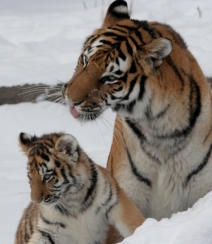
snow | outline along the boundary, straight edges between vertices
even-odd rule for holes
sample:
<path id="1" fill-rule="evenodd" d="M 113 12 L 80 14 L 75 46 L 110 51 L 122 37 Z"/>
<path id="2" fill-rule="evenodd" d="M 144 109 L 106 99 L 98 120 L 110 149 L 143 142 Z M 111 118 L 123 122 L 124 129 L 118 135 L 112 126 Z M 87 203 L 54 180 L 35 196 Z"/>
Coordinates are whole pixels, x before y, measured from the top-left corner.
<path id="1" fill-rule="evenodd" d="M 101 26 L 101 21 L 110 1 L 92 0 L 81 1 L 67 0 L 9 0 L 5 1 L 0 0 L 0 86 L 7 86 L 42 83 L 52 85 L 56 84 L 60 81 L 65 82 L 71 78 L 85 37 L 91 33 L 93 29 Z M 105 166 L 111 143 L 114 118 L 114 114 L 108 110 L 103 117 L 92 123 L 81 124 L 72 118 L 65 106 L 48 102 L 41 102 L 36 104 L 24 103 L 16 105 L 6 105 L 0 106 L 0 149 L 0 190 L 1 194 L 0 211 L 0 231 L 1 243 L 6 244 L 13 243 L 15 232 L 23 211 L 30 200 L 30 191 L 26 174 L 26 158 L 20 150 L 17 139 L 20 132 L 25 132 L 38 135 L 49 132 L 64 131 L 74 135 L 85 150 L 98 164 Z M 206 76 L 212 76 L 212 66 L 210 61 L 212 54 L 212 1 L 206 0 L 180 0 L 176 1 L 170 0 L 134 0 L 132 6 L 132 18 L 163 22 L 171 25 L 183 36 L 190 49 L 200 64 Z M 171 244 L 202 244 L 212 243 L 212 191 L 197 202 L 192 208 L 187 211 L 175 214 L 169 219 L 164 219 L 160 221 L 149 219 L 137 230 L 133 236 L 125 239 L 121 244 L 152 244 L 156 243 Z M 129 7 L 132 1 L 128 0 Z"/>
<path id="2" fill-rule="evenodd" d="M 212 244 L 212 234 L 211 230 L 212 222 L 212 212 L 211 208 L 212 198 L 212 192 L 210 192 L 202 199 L 197 202 L 192 209 L 187 210 L 186 212 L 182 212 L 175 214 L 169 219 L 163 219 L 160 221 L 153 219 L 147 219 L 141 227 L 136 229 L 134 235 L 125 239 L 122 244 L 181 244 Z"/>
<path id="3" fill-rule="evenodd" d="M 1 140 L 0 145 L 1 150 L 0 151 L 0 189 L 2 201 L 0 203 L 0 235 L 1 239 L 0 243 L 5 244 L 13 243 L 15 232 L 23 211 L 30 201 L 30 190 L 26 173 L 27 158 L 21 151 L 18 145 L 18 135 L 22 132 L 26 132 L 30 134 L 39 136 L 45 133 L 58 132 L 62 131 L 74 135 L 90 157 L 101 165 L 106 165 L 107 157 L 110 147 L 112 136 L 114 118 L 114 114 L 109 110 L 105 112 L 104 118 L 101 118 L 92 123 L 82 124 L 72 118 L 72 117 L 68 112 L 68 107 L 50 102 L 41 102 L 36 104 L 27 103 L 23 103 L 15 105 L 6 105 L 0 106 L 0 113 L 1 117 L 0 124 L 0 136 Z"/>

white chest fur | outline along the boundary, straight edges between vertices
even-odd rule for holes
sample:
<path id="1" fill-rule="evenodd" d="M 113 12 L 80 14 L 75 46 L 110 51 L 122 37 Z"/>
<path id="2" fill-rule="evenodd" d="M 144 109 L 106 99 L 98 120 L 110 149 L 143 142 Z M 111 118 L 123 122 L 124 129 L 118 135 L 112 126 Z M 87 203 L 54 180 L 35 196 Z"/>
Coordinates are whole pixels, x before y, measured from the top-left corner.
<path id="1" fill-rule="evenodd" d="M 197 140 L 193 139 L 188 140 L 185 147 L 169 157 L 165 150 L 150 147 L 142 146 L 141 141 L 134 134 L 133 139 L 130 135 L 131 132 L 129 128 L 129 133 L 127 138 L 125 138 L 130 156 L 126 154 L 123 158 L 122 168 L 116 178 L 120 185 L 131 199 L 146 217 L 152 217 L 159 220 L 165 217 L 170 217 L 174 213 L 185 210 L 193 205 L 199 198 L 203 197 L 206 193 L 212 189 L 211 175 L 212 167 L 211 158 L 208 159 L 207 167 L 203 168 L 197 173 L 199 165 L 203 162 L 209 147 L 201 144 Z M 155 152 L 151 154 L 147 152 Z"/>
<path id="2" fill-rule="evenodd" d="M 58 213 L 58 211 L 52 208 L 42 208 L 41 213 L 42 211 L 42 216 L 39 220 L 38 224 L 38 228 L 40 231 L 44 231 L 50 234 L 56 244 L 71 244 L 69 243 L 75 244 L 97 244 L 95 243 L 101 244 L 104 240 L 108 229 L 108 225 L 107 220 L 105 216 L 105 212 L 103 210 L 97 211 L 95 204 L 94 204 L 83 213 L 79 213 L 77 217 L 67 216 L 62 215 Z"/>

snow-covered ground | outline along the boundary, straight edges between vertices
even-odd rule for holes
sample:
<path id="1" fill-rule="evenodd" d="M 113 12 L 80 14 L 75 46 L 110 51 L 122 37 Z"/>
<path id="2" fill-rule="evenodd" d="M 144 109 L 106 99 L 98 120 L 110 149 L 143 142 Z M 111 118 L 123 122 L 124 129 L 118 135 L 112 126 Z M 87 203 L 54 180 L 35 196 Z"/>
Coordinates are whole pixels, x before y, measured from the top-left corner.
<path id="1" fill-rule="evenodd" d="M 85 38 L 95 28 L 100 26 L 108 5 L 112 1 L 96 0 L 77 1 L 73 0 L 0 0 L 0 86 L 21 85 L 27 83 L 43 83 L 53 85 L 60 81 L 65 82 L 69 80 L 73 73 L 78 56 Z M 111 142 L 114 114 L 108 110 L 103 118 L 95 122 L 82 125 L 76 121 L 70 116 L 66 107 L 49 102 L 41 102 L 36 104 L 24 103 L 16 105 L 6 105 L 0 106 L 0 187 L 1 198 L 0 205 L 0 243 L 5 244 L 13 243 L 14 237 L 18 222 L 24 209 L 30 200 L 28 181 L 26 175 L 26 157 L 20 152 L 17 139 L 19 132 L 26 132 L 39 135 L 50 132 L 63 131 L 74 135 L 88 154 L 98 163 L 105 166 Z M 134 0 L 132 6 L 132 18 L 154 20 L 170 24 L 183 36 L 191 50 L 199 62 L 206 76 L 212 76 L 212 66 L 211 62 L 212 50 L 212 0 L 177 0 Z M 212 192 L 207 195 L 198 201 L 193 208 L 185 212 L 175 214 L 172 218 L 159 221 L 149 219 L 137 230 L 135 234 L 122 242 L 124 244 L 212 244 Z M 127 2 L 130 6 L 131 1 Z"/>

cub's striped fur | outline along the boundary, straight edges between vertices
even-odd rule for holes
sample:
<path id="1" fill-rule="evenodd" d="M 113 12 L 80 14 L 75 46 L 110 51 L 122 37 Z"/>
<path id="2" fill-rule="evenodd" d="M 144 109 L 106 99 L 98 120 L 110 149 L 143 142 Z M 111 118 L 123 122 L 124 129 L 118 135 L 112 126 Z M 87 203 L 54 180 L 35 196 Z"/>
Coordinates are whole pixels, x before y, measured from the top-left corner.
<path id="1" fill-rule="evenodd" d="M 15 242 L 17 244 L 33 243 L 52 244 L 100 244 L 105 243 L 107 233 L 110 224 L 116 227 L 121 234 L 125 237 L 130 235 L 134 232 L 135 228 L 142 224 L 144 220 L 139 211 L 126 196 L 116 183 L 107 170 L 95 164 L 85 153 L 78 144 L 77 140 L 73 136 L 62 133 L 44 135 L 40 137 L 32 136 L 25 133 L 21 133 L 19 139 L 21 147 L 28 157 L 28 173 L 31 189 L 31 197 L 32 201 L 26 210 L 25 210 L 17 230 Z"/>
<path id="2" fill-rule="evenodd" d="M 112 145 L 108 161 L 108 168 L 129 197 L 146 217 L 152 217 L 158 219 L 169 217 L 174 213 L 185 210 L 190 207 L 200 198 L 212 190 L 212 112 L 211 91 L 197 62 L 178 33 L 169 26 L 161 23 L 134 20 L 130 19 L 126 1 L 117 0 L 110 5 L 101 28 L 96 30 L 86 39 L 74 76 L 63 89 L 63 94 L 70 106 L 70 111 L 74 117 L 84 121 L 97 118 L 108 107 L 117 112 Z"/>

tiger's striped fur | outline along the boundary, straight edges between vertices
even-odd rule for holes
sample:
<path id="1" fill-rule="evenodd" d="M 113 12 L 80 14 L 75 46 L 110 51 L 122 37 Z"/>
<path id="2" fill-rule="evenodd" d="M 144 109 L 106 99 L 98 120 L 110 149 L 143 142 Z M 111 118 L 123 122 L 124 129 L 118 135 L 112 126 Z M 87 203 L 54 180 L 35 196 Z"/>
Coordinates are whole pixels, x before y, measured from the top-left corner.
<path id="1" fill-rule="evenodd" d="M 109 228 L 109 224 L 115 226 L 122 236 L 126 237 L 132 234 L 136 228 L 142 224 L 144 220 L 139 211 L 128 198 L 112 177 L 109 171 L 95 164 L 85 153 L 78 144 L 77 140 L 73 136 L 63 133 L 59 133 L 44 135 L 40 137 L 32 136 L 25 133 L 21 133 L 19 139 L 21 147 L 28 157 L 28 173 L 31 189 L 31 197 L 32 201 L 24 212 L 16 233 L 15 244 L 34 244 L 38 243 L 47 244 L 100 244 L 105 243 L 106 236 Z"/>
<path id="2" fill-rule="evenodd" d="M 92 35 L 86 39 L 75 73 L 70 81 L 64 86 L 63 94 L 70 106 L 70 111 L 75 118 L 86 120 L 96 119 L 108 106 L 117 112 L 112 145 L 108 161 L 108 168 L 129 197 L 146 217 L 152 217 L 158 219 L 169 217 L 174 213 L 185 210 L 190 207 L 200 198 L 212 190 L 212 114 L 211 91 L 197 62 L 178 33 L 168 25 L 154 22 L 131 20 L 128 13 L 127 2 L 118 0 L 110 5 L 101 28 L 94 31 Z"/>

